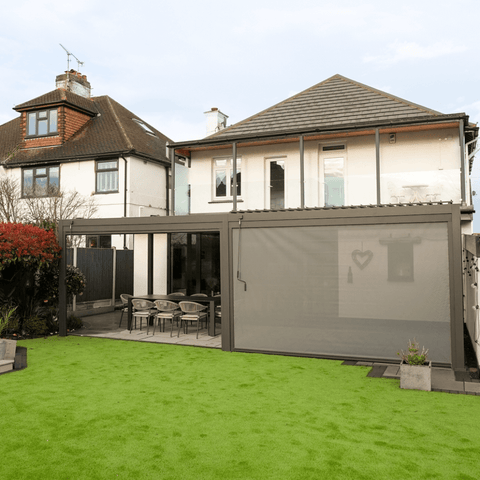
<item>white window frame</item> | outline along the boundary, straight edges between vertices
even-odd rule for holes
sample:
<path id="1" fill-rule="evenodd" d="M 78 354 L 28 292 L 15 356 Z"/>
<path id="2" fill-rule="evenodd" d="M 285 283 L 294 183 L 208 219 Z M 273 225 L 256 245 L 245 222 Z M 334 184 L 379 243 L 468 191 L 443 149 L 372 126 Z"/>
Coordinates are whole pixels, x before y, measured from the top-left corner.
<path id="1" fill-rule="evenodd" d="M 319 144 L 318 149 L 319 154 L 318 159 L 318 205 L 321 207 L 325 207 L 325 186 L 324 177 L 325 179 L 324 160 L 327 158 L 337 158 L 342 157 L 344 160 L 343 170 L 344 176 L 344 205 L 349 205 L 348 194 L 348 174 L 347 147 L 347 143 L 343 142 L 331 142 Z M 333 147 L 336 146 L 342 146 L 345 148 L 337 150 L 323 151 L 323 147 Z"/>
<path id="2" fill-rule="evenodd" d="M 230 156 L 223 156 L 221 157 L 214 157 L 212 160 L 212 197 L 214 201 L 229 201 L 233 200 L 233 194 L 231 186 L 231 182 L 233 167 L 233 158 Z M 216 179 L 216 171 L 226 170 L 226 196 L 217 196 Z M 242 173 L 243 164 L 241 156 L 237 156 L 237 172 L 240 174 Z M 241 175 L 239 181 L 237 176 L 237 182 L 240 186 L 240 191 L 243 191 L 242 179 Z M 217 161 L 226 161 L 226 166 L 217 165 Z M 242 196 L 241 194 L 236 196 L 239 200 Z"/>

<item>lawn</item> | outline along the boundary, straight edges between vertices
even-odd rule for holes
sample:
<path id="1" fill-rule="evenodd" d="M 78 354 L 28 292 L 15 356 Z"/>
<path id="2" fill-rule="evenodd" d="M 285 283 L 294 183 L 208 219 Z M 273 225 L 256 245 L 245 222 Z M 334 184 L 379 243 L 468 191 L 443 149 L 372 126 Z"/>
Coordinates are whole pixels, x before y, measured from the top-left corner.
<path id="1" fill-rule="evenodd" d="M 38 479 L 277 479 L 480 479 L 480 434 L 478 424 L 480 397 L 441 393 L 399 390 L 398 381 L 366 377 L 369 367 L 344 366 L 338 361 L 226 352 L 212 349 L 78 337 L 55 337 L 18 342 L 28 348 L 28 369 L 0 376 L 0 479 L 5 480 Z"/>

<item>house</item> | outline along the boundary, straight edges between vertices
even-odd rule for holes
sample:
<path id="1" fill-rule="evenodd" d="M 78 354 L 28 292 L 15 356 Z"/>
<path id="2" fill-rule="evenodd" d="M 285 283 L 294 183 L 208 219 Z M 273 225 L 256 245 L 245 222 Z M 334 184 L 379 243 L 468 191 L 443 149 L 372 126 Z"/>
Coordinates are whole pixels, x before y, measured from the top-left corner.
<path id="1" fill-rule="evenodd" d="M 86 220 L 75 222 L 72 231 L 79 233 L 100 227 L 105 234 L 127 233 L 149 238 L 147 293 L 161 294 L 174 291 L 215 293 L 215 285 L 220 285 L 222 308 L 222 349 L 232 351 L 274 353 L 348 359 L 396 360 L 396 354 L 413 336 L 430 350 L 432 362 L 452 367 L 459 378 L 464 373 L 463 342 L 464 304 L 462 234 L 471 233 L 473 212 L 469 177 L 479 129 L 470 123 L 467 114 L 442 114 L 340 76 L 336 75 L 303 92 L 228 128 L 225 114 L 215 108 L 206 113 L 215 132 L 203 139 L 169 144 L 174 154 L 172 210 L 183 215 L 106 221 Z M 72 229 L 65 221 L 60 227 L 62 239 Z M 155 248 L 167 238 L 168 250 Z"/>
<path id="2" fill-rule="evenodd" d="M 190 213 L 228 212 L 233 209 L 252 210 L 359 205 L 397 204 L 448 201 L 462 205 L 464 234 L 471 231 L 472 200 L 469 176 L 473 160 L 471 156 L 478 133 L 478 127 L 469 123 L 465 113 L 443 114 L 359 83 L 339 75 L 334 76 L 290 98 L 228 128 L 224 128 L 226 116 L 216 108 L 206 114 L 211 125 L 212 117 L 217 117 L 215 133 L 201 140 L 175 143 L 178 171 L 182 173 L 177 189 L 188 183 L 190 191 Z M 237 189 L 233 188 L 233 155 L 236 151 Z M 188 180 L 182 166 L 188 158 Z M 182 201 L 177 192 L 174 200 L 178 203 Z"/>
<path id="3" fill-rule="evenodd" d="M 168 182 L 170 162 L 167 157 L 166 144 L 170 141 L 167 137 L 107 95 L 92 97 L 91 86 L 85 75 L 72 70 L 56 76 L 56 89 L 16 106 L 14 110 L 21 115 L 0 127 L 0 173 L 16 180 L 21 186 L 23 196 L 47 197 L 59 191 L 76 191 L 87 197 L 94 196 L 98 209 L 96 216 L 102 218 L 166 215 L 168 208 Z M 115 246 L 121 248 L 125 246 L 124 238 L 92 235 L 88 239 L 89 245 L 106 247 Z"/>

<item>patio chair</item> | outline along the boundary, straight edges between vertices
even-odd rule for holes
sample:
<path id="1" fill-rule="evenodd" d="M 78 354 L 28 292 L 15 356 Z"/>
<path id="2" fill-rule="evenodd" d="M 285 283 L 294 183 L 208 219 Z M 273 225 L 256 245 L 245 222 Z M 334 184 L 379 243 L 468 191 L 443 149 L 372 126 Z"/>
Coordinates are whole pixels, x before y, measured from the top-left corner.
<path id="1" fill-rule="evenodd" d="M 128 313 L 128 298 L 131 298 L 132 296 L 128 294 L 121 294 L 120 297 L 122 304 L 121 316 L 120 318 L 119 327 L 121 326 L 123 315 L 124 313 Z"/>
<path id="2" fill-rule="evenodd" d="M 176 319 L 178 326 L 178 320 L 181 315 L 181 311 L 179 306 L 177 303 L 166 300 L 156 300 L 154 303 L 157 309 L 158 309 L 158 313 L 155 314 L 153 336 L 155 333 L 155 320 L 156 318 L 161 331 L 161 322 L 163 319 L 163 331 L 165 331 L 165 320 L 168 319 L 171 321 L 171 331 L 170 336 L 173 337 L 173 324 Z"/>
<path id="3" fill-rule="evenodd" d="M 194 293 L 196 294 L 192 294 L 191 296 L 204 297 L 208 297 L 208 295 L 203 293 Z"/>
<path id="4" fill-rule="evenodd" d="M 185 293 L 181 292 L 173 292 L 168 295 L 177 296 L 185 296 Z"/>
<path id="5" fill-rule="evenodd" d="M 186 335 L 188 332 L 188 326 L 187 322 L 197 322 L 197 330 L 196 337 L 198 340 L 198 335 L 200 323 L 207 319 L 207 315 L 204 311 L 207 307 L 196 302 L 192 302 L 182 301 L 179 305 L 183 313 L 181 318 L 179 327 L 177 337 L 179 337 L 180 331 L 183 323 Z"/>
<path id="6" fill-rule="evenodd" d="M 133 299 L 132 304 L 135 310 L 132 315 L 132 323 L 130 326 L 130 332 L 131 334 L 133 321 L 135 320 L 135 329 L 136 327 L 136 319 L 139 318 L 140 320 L 140 331 L 142 328 L 142 319 L 146 319 L 147 329 L 147 336 L 149 329 L 149 321 L 151 317 L 155 315 L 156 310 L 153 302 L 143 299 Z"/>

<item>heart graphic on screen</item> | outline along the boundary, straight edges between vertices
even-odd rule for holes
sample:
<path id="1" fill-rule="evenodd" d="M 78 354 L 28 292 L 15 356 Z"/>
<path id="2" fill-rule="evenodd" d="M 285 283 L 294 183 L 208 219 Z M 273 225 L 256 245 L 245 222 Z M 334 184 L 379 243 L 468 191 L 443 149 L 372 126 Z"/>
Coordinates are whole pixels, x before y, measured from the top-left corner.
<path id="1" fill-rule="evenodd" d="M 352 252 L 352 258 L 355 264 L 362 270 L 370 263 L 373 257 L 373 252 L 369 250 L 365 251 L 364 252 L 357 249 Z"/>

